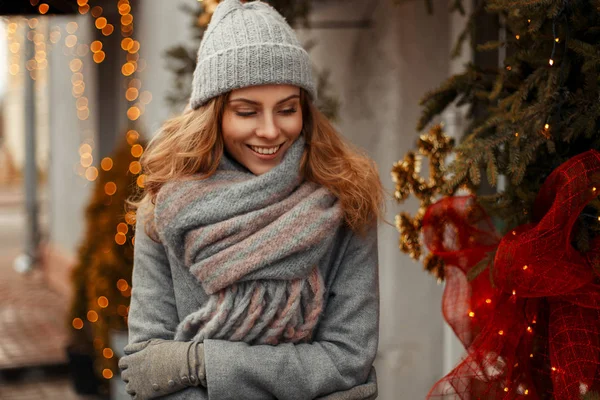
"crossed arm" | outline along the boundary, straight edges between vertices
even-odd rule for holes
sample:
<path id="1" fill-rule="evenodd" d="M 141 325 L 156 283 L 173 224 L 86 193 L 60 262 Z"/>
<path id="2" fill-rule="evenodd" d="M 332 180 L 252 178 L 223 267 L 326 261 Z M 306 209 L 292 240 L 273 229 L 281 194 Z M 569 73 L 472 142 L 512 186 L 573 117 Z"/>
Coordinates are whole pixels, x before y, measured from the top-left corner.
<path id="1" fill-rule="evenodd" d="M 206 369 L 206 387 L 191 386 L 162 398 L 173 400 L 196 399 L 280 399 L 284 400 L 317 399 L 364 399 L 377 397 L 377 387 L 373 364 L 378 345 L 379 305 L 377 242 L 377 226 L 373 224 L 364 238 L 354 234 L 345 242 L 346 248 L 341 252 L 342 258 L 336 262 L 325 310 L 311 343 L 268 345 L 250 345 L 246 343 L 212 339 L 205 340 L 202 348 Z M 143 225 L 138 222 L 129 321 L 129 344 L 125 349 L 129 354 L 143 347 L 142 343 L 154 339 L 172 340 L 178 323 L 177 311 L 169 263 L 162 244 L 153 242 L 144 232 Z M 187 363 L 185 356 L 173 363 Z"/>

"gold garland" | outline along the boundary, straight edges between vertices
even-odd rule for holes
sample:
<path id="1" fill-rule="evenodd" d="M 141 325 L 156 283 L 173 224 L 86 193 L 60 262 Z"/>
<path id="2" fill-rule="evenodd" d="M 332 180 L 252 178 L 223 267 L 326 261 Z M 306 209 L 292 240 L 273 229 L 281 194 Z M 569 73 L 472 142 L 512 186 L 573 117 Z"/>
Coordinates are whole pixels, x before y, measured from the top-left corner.
<path id="1" fill-rule="evenodd" d="M 391 175 L 395 185 L 394 199 L 401 204 L 412 194 L 419 199 L 420 207 L 414 217 L 404 211 L 395 216 L 396 227 L 400 233 L 399 246 L 401 251 L 416 260 L 420 260 L 422 253 L 422 248 L 419 236 L 422 226 L 422 220 L 427 209 L 442 192 L 445 182 L 445 159 L 454 149 L 454 139 L 445 135 L 441 125 L 437 124 L 426 134 L 421 135 L 417 143 L 418 153 L 411 151 L 406 154 L 403 160 L 393 164 Z M 440 258 L 429 254 L 424 261 L 424 268 L 440 281 L 444 279 L 444 263 Z M 420 175 L 421 169 L 421 162 L 423 157 L 429 157 L 429 176 L 427 180 Z"/>

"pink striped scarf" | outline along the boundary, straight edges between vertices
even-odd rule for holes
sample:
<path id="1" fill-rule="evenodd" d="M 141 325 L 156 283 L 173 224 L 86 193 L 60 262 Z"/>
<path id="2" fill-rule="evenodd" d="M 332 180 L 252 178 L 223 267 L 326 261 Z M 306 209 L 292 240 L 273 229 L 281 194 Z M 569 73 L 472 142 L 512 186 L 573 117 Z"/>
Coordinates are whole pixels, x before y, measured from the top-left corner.
<path id="1" fill-rule="evenodd" d="M 182 262 L 202 285 L 209 298 L 201 308 L 187 316 L 178 326 L 175 339 L 201 341 L 210 338 L 261 344 L 309 341 L 323 308 L 324 283 L 318 264 L 333 243 L 333 230 L 342 222 L 342 211 L 337 198 L 323 186 L 302 179 L 299 168 L 305 142 L 301 135 L 288 150 L 279 164 L 264 174 L 256 176 L 225 153 L 222 158 L 216 173 L 209 178 L 201 180 L 170 182 L 162 187 L 157 197 L 155 212 L 155 225 L 160 239 Z"/>

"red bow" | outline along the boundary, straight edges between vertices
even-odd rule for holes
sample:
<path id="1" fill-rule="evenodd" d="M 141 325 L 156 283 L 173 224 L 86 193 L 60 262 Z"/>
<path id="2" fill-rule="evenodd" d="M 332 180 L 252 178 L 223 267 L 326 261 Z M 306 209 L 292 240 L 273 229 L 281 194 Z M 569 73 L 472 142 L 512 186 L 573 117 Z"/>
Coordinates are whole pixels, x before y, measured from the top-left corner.
<path id="1" fill-rule="evenodd" d="M 582 254 L 572 246 L 573 236 L 580 215 L 588 203 L 600 194 L 600 152 L 590 150 L 571 159 L 552 172 L 543 185 L 534 204 L 534 223 L 521 226 L 507 233 L 501 240 L 489 218 L 471 196 L 445 198 L 429 207 L 423 219 L 424 241 L 432 253 L 443 258 L 446 264 L 447 281 L 443 299 L 444 317 L 467 349 L 467 357 L 431 389 L 428 398 L 450 394 L 462 399 L 579 399 L 588 391 L 600 389 L 600 287 L 594 267 L 600 266 L 600 236 L 589 242 L 589 250 Z M 484 271 L 469 283 L 466 276 L 480 270 L 494 258 L 491 274 Z"/>

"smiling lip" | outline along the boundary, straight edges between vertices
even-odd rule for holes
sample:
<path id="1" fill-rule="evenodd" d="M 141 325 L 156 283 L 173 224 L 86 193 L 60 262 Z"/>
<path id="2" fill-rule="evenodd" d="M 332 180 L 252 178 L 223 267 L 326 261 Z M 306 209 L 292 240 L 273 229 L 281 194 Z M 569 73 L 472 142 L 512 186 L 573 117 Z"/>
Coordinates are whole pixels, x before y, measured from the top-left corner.
<path id="1" fill-rule="evenodd" d="M 279 154 L 280 153 L 283 146 L 283 144 L 282 143 L 276 153 L 270 154 L 262 154 L 255 152 L 248 144 L 247 146 L 250 151 L 256 156 L 260 159 L 265 160 L 271 160 L 276 158 Z"/>

